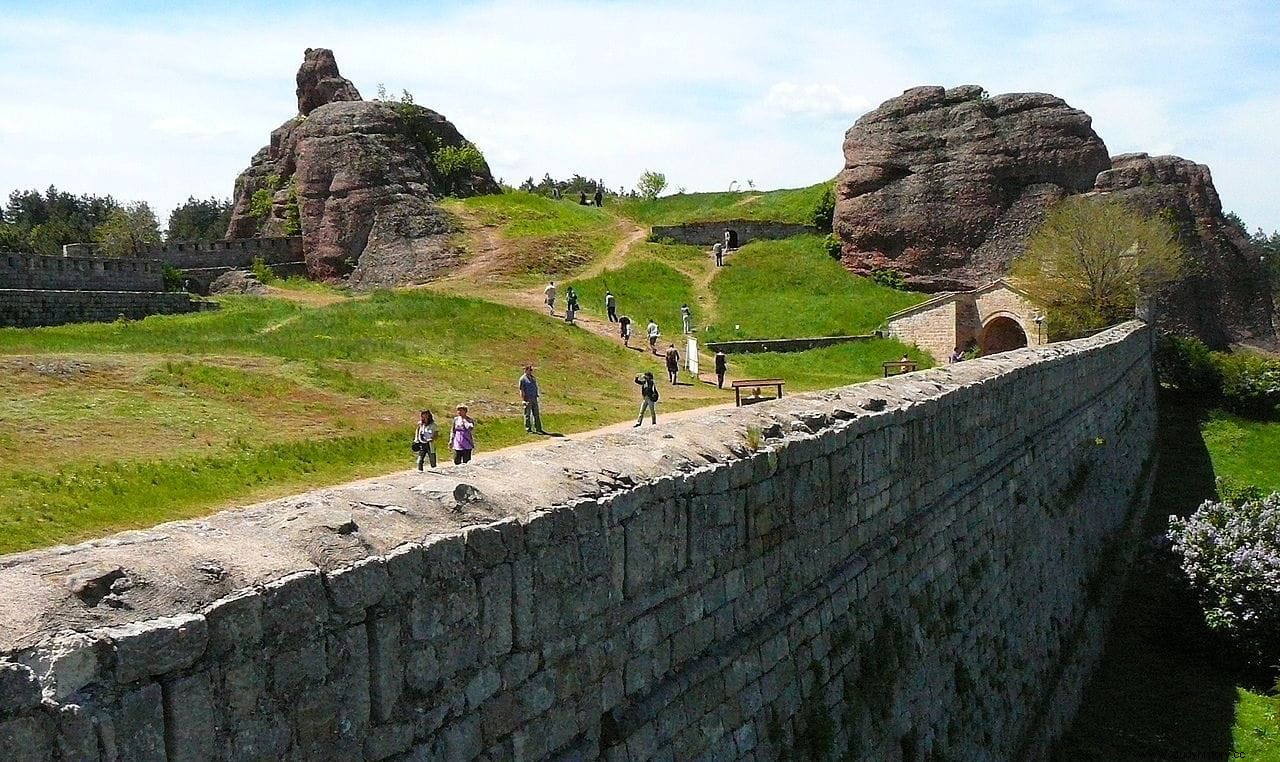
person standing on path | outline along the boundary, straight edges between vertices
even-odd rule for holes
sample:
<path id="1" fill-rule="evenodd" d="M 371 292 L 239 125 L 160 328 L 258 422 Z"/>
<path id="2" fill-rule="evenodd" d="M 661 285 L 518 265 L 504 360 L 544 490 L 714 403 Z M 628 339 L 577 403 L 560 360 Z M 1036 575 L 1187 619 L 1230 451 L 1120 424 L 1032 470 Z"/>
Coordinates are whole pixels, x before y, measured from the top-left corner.
<path id="1" fill-rule="evenodd" d="M 609 322 L 618 322 L 618 317 L 616 311 L 616 299 L 612 293 L 613 292 L 607 290 L 605 296 L 605 304 Z"/>
<path id="2" fill-rule="evenodd" d="M 629 316 L 624 315 L 619 318 L 620 335 L 624 342 L 624 346 L 629 348 L 629 341 L 632 335 L 632 322 Z"/>
<path id="3" fill-rule="evenodd" d="M 418 445 L 418 455 L 417 468 L 420 472 L 424 470 L 424 462 L 429 460 L 430 467 L 435 468 L 437 464 L 435 441 L 438 436 L 438 427 L 430 410 L 422 410 L 420 414 L 420 420 L 415 433 L 414 443 Z"/>
<path id="4" fill-rule="evenodd" d="M 468 416 L 468 409 L 466 405 L 457 405 L 457 414 L 453 420 L 450 444 L 451 448 L 454 452 L 454 465 L 469 463 L 474 447 L 474 440 L 473 431 L 475 424 L 474 420 Z"/>
<path id="5" fill-rule="evenodd" d="M 656 347 L 657 340 L 661 334 L 655 321 L 651 318 L 648 322 L 646 331 L 649 345 L 652 354 L 658 354 Z"/>
<path id="6" fill-rule="evenodd" d="M 596 207 L 602 207 L 604 197 L 601 186 L 597 184 L 597 188 L 594 195 L 594 201 Z"/>
<path id="7" fill-rule="evenodd" d="M 723 248 L 723 252 L 726 253 L 728 252 L 731 246 L 732 238 L 732 232 L 728 229 L 724 230 Z"/>
<path id="8" fill-rule="evenodd" d="M 723 265 L 724 245 L 720 242 L 716 242 L 713 246 L 713 253 L 715 261 L 715 266 L 719 267 Z"/>
<path id="9" fill-rule="evenodd" d="M 525 364 L 523 374 L 519 380 L 519 388 L 524 407 L 524 424 L 527 433 L 545 433 L 540 417 L 539 400 L 539 386 L 534 374 L 534 367 L 530 364 Z"/>
<path id="10" fill-rule="evenodd" d="M 577 293 L 573 287 L 569 285 L 566 295 L 566 322 L 573 324 L 575 319 L 576 313 L 579 308 L 579 303 Z"/>
<path id="11" fill-rule="evenodd" d="M 677 385 L 677 377 L 679 369 L 679 362 L 680 356 L 674 344 L 671 344 L 665 354 L 666 366 L 670 382 Z"/>
<path id="12" fill-rule="evenodd" d="M 682 321 L 683 333 L 688 334 L 692 333 L 692 320 L 691 311 L 687 303 L 681 306 L 680 310 Z"/>
<path id="13" fill-rule="evenodd" d="M 554 281 L 550 281 L 544 290 L 545 298 L 545 302 L 548 307 L 550 316 L 554 316 L 554 308 L 556 293 L 556 287 Z"/>
<path id="14" fill-rule="evenodd" d="M 717 379 L 717 387 L 722 390 L 727 368 L 727 358 L 722 350 L 717 350 L 714 357 L 714 362 L 715 372 Z"/>
<path id="15" fill-rule="evenodd" d="M 641 426 L 646 409 L 650 412 L 652 425 L 656 425 L 656 406 L 659 396 L 654 380 L 652 372 L 647 371 L 641 375 L 635 376 L 635 383 L 641 387 L 642 403 L 637 421 L 633 427 Z"/>

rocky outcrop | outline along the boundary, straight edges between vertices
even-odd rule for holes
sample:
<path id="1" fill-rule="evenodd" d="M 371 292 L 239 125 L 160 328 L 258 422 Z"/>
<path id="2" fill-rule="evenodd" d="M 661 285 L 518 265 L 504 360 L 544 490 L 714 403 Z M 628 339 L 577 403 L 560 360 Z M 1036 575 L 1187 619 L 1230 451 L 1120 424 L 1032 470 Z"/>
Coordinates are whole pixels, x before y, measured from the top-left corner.
<path id="1" fill-rule="evenodd" d="M 1110 169 L 1097 175 L 1095 194 L 1119 197 L 1145 214 L 1163 216 L 1175 225 L 1189 265 L 1184 277 L 1157 296 L 1157 324 L 1164 330 L 1198 337 L 1212 346 L 1221 348 L 1236 342 L 1256 342 L 1273 347 L 1276 337 L 1273 322 L 1273 306 L 1265 267 L 1244 231 L 1225 217 L 1208 167 L 1176 156 L 1151 156 L 1141 152 L 1113 157 Z"/>
<path id="2" fill-rule="evenodd" d="M 238 294 L 247 295 L 261 295 L 267 293 L 268 289 L 252 272 L 244 270 L 230 270 L 220 275 L 211 282 L 208 290 L 210 295 Z"/>
<path id="3" fill-rule="evenodd" d="M 918 87 L 861 117 L 844 136 L 845 167 L 838 177 L 834 229 L 842 242 L 842 261 L 852 270 L 863 275 L 879 267 L 899 270 L 911 287 L 927 291 L 977 288 L 1008 273 L 1012 261 L 1024 251 L 1026 240 L 1052 205 L 1071 194 L 1116 194 L 1144 213 L 1165 215 L 1175 223 L 1190 264 L 1186 277 L 1157 297 L 1160 328 L 1197 337 L 1218 348 L 1241 340 L 1274 347 L 1273 306 L 1261 262 L 1243 231 L 1225 219 L 1208 168 L 1178 157 L 1129 154 L 1108 158 L 1104 143 L 1092 130 L 1090 116 L 1049 94 L 1030 93 L 987 96 L 980 87 Z"/>
<path id="4" fill-rule="evenodd" d="M 299 115 L 308 116 L 315 108 L 329 103 L 341 101 L 358 101 L 363 100 L 354 84 L 340 75 L 333 52 L 323 48 L 316 49 L 308 48 L 304 53 L 304 61 L 297 74 L 297 93 Z"/>
<path id="5" fill-rule="evenodd" d="M 1068 194 L 1090 190 L 1098 173 L 1110 167 L 1106 146 L 1091 128 L 1091 117 L 1054 96 L 1040 93 L 1016 93 L 989 97 L 981 87 L 920 87 L 911 89 L 860 118 L 844 137 L 845 166 L 837 179 L 835 230 L 843 244 L 843 260 L 854 272 L 865 273 L 881 267 L 901 271 L 910 286 L 924 291 L 976 287 L 1006 273 L 1021 241 L 1050 205 Z"/>
<path id="6" fill-rule="evenodd" d="M 457 262 L 449 241 L 453 223 L 435 202 L 444 195 L 468 196 L 500 190 L 479 152 L 471 153 L 471 160 L 442 166 L 441 153 L 470 152 L 470 144 L 444 116 L 415 104 L 362 100 L 352 84 L 340 76 L 331 51 L 310 49 L 298 74 L 299 114 L 272 132 L 270 142 L 253 157 L 249 166 L 237 179 L 228 238 L 301 233 L 309 275 L 320 279 L 351 275 L 355 285 L 393 285 L 430 279 Z M 394 272 L 379 269 L 384 262 L 394 262 Z"/>

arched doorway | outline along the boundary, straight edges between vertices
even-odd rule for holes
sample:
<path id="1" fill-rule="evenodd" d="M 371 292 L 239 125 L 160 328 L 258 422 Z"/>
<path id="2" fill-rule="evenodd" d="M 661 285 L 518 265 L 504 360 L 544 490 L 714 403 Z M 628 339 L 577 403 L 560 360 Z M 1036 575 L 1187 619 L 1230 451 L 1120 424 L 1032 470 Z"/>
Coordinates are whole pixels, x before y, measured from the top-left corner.
<path id="1" fill-rule="evenodd" d="M 1016 320 L 1006 316 L 996 316 L 984 325 L 979 343 L 982 356 L 988 355 L 1028 346 L 1027 334 Z"/>

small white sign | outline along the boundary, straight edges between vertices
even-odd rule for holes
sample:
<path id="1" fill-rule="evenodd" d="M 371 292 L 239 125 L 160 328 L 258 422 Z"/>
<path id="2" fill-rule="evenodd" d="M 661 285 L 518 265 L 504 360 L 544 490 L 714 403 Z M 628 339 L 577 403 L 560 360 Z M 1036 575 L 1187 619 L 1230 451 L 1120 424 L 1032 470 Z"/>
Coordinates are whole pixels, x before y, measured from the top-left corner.
<path id="1" fill-rule="evenodd" d="M 687 337 L 686 364 L 688 371 L 696 377 L 699 371 L 698 356 L 698 346 L 697 339 L 692 337 Z"/>

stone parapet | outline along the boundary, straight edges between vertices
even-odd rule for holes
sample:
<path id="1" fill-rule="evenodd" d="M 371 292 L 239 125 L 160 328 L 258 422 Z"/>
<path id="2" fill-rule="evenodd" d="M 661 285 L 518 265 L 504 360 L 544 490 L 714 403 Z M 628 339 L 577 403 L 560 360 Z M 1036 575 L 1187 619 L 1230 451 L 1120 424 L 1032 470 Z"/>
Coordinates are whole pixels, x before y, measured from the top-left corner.
<path id="1" fill-rule="evenodd" d="M 62 748 L 83 759 L 769 759 L 834 755 L 860 759 L 1038 759 L 1070 718 L 1101 651 L 1102 637 L 1147 500 L 1155 425 L 1155 391 L 1148 330 L 1133 322 L 1085 339 L 737 409 L 721 410 L 647 429 L 568 440 L 423 474 L 405 473 L 74 546 L 0 557 L 0 758 L 47 758 Z M 94 569 L 113 581 L 106 596 L 84 593 Z"/>
<path id="2" fill-rule="evenodd" d="M 668 238 L 677 243 L 703 246 L 709 249 L 717 242 L 723 242 L 725 229 L 737 231 L 739 247 L 754 240 L 777 240 L 805 234 L 819 234 L 816 227 L 804 224 L 754 220 L 727 220 L 721 221 L 693 222 L 674 225 L 654 225 L 651 229 L 651 239 L 661 241 Z"/>
<path id="3" fill-rule="evenodd" d="M 145 291 L 69 291 L 38 289 L 0 289 L 0 327 L 36 327 L 81 322 L 106 322 L 121 318 L 134 320 L 157 314 L 178 314 L 216 308 L 215 304 L 192 298 L 190 294 L 183 292 Z"/>

